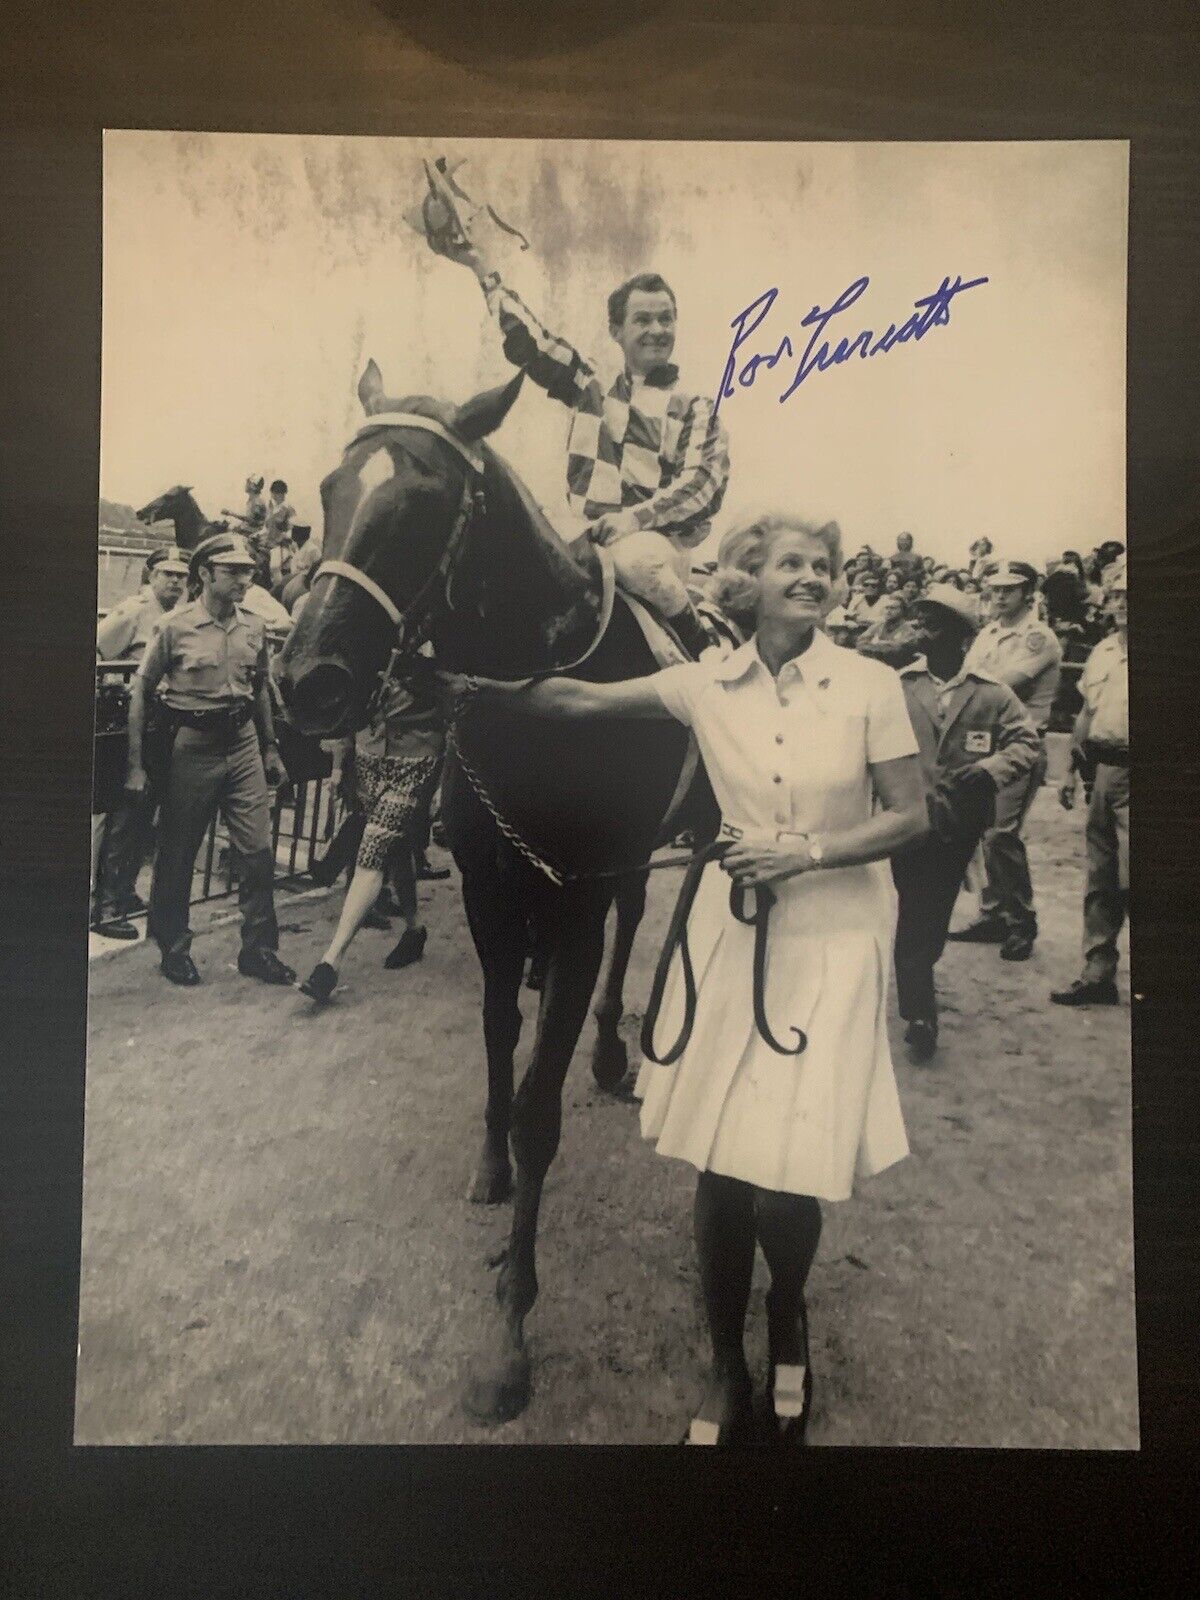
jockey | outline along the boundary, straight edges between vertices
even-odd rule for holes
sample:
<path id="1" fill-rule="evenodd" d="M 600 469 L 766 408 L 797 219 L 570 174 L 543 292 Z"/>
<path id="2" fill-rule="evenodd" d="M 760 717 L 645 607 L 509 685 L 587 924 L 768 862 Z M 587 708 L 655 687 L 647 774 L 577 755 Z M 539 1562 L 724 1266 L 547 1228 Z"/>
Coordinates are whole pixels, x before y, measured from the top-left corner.
<path id="1" fill-rule="evenodd" d="M 483 258 L 478 246 L 467 240 L 446 253 L 474 270 L 501 331 L 505 356 L 573 412 L 567 459 L 568 500 L 572 509 L 589 520 L 588 537 L 609 548 L 621 585 L 662 613 L 691 654 L 698 656 L 712 644 L 683 583 L 692 550 L 705 539 L 725 493 L 729 472 L 728 439 L 711 400 L 680 387 L 678 369 L 670 361 L 676 334 L 676 300 L 667 282 L 655 273 L 640 273 L 616 288 L 608 298 L 609 332 L 624 356 L 623 370 L 607 388 L 590 362 L 562 338 L 548 331 Z"/>

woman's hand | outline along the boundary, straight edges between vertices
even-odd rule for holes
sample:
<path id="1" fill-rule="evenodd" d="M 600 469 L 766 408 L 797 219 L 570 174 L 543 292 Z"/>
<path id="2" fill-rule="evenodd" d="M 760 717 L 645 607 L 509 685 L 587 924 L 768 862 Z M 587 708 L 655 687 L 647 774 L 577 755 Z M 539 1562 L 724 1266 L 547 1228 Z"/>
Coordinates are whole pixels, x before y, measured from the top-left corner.
<path id="1" fill-rule="evenodd" d="M 734 842 L 721 859 L 721 866 L 740 887 L 748 887 L 780 880 L 810 869 L 814 865 L 803 838 L 790 838 L 784 841 L 767 834 L 746 836 Z"/>
<path id="2" fill-rule="evenodd" d="M 456 673 L 439 668 L 434 673 L 438 687 L 440 704 L 443 716 L 448 720 L 452 720 L 463 711 L 479 687 L 479 680 L 470 678 L 467 674 Z"/>

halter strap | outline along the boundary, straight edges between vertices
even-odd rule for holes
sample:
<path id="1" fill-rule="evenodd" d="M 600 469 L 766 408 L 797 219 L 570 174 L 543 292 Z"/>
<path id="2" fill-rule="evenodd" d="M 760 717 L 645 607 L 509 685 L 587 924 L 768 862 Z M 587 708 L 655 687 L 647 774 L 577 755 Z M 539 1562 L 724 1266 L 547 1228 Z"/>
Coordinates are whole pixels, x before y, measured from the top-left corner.
<path id="1" fill-rule="evenodd" d="M 352 444 L 378 428 L 392 426 L 416 429 L 433 434 L 452 447 L 469 466 L 481 473 L 484 469 L 484 461 L 481 453 L 466 443 L 438 421 L 420 414 L 401 412 L 378 412 L 368 417 L 359 427 L 351 440 Z"/>
<path id="2" fill-rule="evenodd" d="M 348 563 L 335 559 L 323 560 L 314 575 L 314 583 L 317 577 L 328 575 L 342 577 L 356 584 L 380 605 L 393 625 L 399 628 L 403 619 L 400 611 L 382 588 L 362 570 Z"/>

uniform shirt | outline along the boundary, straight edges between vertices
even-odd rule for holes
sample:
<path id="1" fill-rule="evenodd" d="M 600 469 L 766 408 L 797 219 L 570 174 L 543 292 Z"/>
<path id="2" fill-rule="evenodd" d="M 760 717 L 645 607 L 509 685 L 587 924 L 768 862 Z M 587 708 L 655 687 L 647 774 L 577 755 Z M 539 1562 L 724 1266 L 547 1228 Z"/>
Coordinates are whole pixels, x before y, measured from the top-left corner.
<path id="1" fill-rule="evenodd" d="M 971 669 L 1010 685 L 1028 710 L 1039 732 L 1047 727 L 1061 672 L 1062 648 L 1052 630 L 1037 618 L 1031 605 L 1019 618 L 1008 622 L 996 620 L 984 625 L 969 649 L 963 669 Z M 1017 678 L 1031 680 L 1018 686 L 1012 681 Z"/>
<path id="2" fill-rule="evenodd" d="M 112 661 L 140 656 L 169 612 L 162 607 L 152 590 L 146 588 L 120 602 L 97 626 L 97 647 L 100 660 Z"/>
<path id="3" fill-rule="evenodd" d="M 869 766 L 914 754 L 918 750 L 899 677 L 891 668 L 838 646 L 817 629 L 806 652 L 784 665 L 775 680 L 760 657 L 755 637 L 724 659 L 667 667 L 650 680 L 667 710 L 694 731 L 725 822 L 758 831 L 819 832 L 849 827 L 870 817 L 873 795 Z"/>
<path id="4" fill-rule="evenodd" d="M 200 599 L 168 613 L 143 656 L 138 675 L 151 691 L 159 684 L 165 704 L 177 710 L 211 710 L 254 699 L 257 679 L 264 682 L 269 662 L 265 627 L 261 619 L 237 606 L 228 622 L 219 622 L 211 616 Z"/>
<path id="5" fill-rule="evenodd" d="M 678 368 L 666 363 L 642 379 L 622 371 L 606 389 L 593 364 L 562 338 L 546 330 L 516 295 L 499 283 L 486 292 L 489 309 L 499 322 L 506 357 L 573 412 L 567 456 L 567 496 L 572 510 L 589 521 L 622 510 L 634 510 L 637 527 L 667 533 L 681 549 L 702 543 L 723 500 L 729 473 L 728 439 L 711 400 L 678 387 Z"/>
<path id="6" fill-rule="evenodd" d="M 1039 738 L 1030 717 L 1012 690 L 980 672 L 964 667 L 948 682 L 935 678 L 922 657 L 900 671 L 909 716 L 918 742 L 923 779 L 931 791 L 940 777 L 977 764 L 990 774 L 998 789 L 1034 768 L 1039 752 Z"/>
<path id="7" fill-rule="evenodd" d="M 295 517 L 294 508 L 285 501 L 276 502 L 271 500 L 266 507 L 266 526 L 268 541 L 272 545 L 278 543 L 288 535 Z"/>
<path id="8" fill-rule="evenodd" d="M 1089 718 L 1088 738 L 1129 749 L 1127 644 L 1118 633 L 1113 633 L 1096 645 L 1085 663 L 1079 684 Z"/>
<path id="9" fill-rule="evenodd" d="M 247 590 L 240 609 L 252 616 L 256 617 L 273 631 L 289 632 L 292 625 L 292 617 L 285 607 L 267 590 L 257 583 L 252 583 Z"/>

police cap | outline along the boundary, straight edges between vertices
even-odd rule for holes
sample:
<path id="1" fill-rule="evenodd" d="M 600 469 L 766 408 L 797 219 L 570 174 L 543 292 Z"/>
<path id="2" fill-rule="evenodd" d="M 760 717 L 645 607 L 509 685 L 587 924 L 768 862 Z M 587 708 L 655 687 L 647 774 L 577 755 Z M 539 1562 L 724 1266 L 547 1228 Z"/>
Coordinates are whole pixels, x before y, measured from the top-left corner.
<path id="1" fill-rule="evenodd" d="M 190 579 L 195 580 L 202 565 L 216 565 L 237 566 L 254 569 L 257 565 L 245 541 L 237 535 L 227 532 L 218 532 L 201 541 L 192 552 L 188 568 Z"/>
<path id="2" fill-rule="evenodd" d="M 1035 585 L 1038 577 L 1036 569 L 1029 563 L 1023 561 L 1002 560 L 989 563 L 984 569 L 981 580 L 990 587 L 1010 587 L 1018 585 Z"/>

